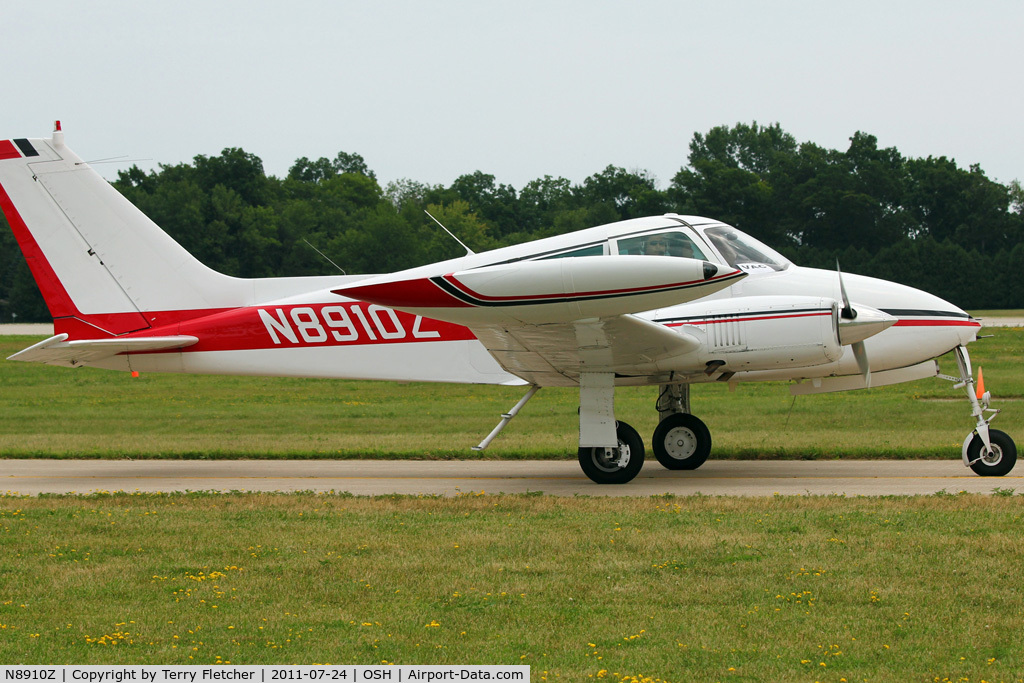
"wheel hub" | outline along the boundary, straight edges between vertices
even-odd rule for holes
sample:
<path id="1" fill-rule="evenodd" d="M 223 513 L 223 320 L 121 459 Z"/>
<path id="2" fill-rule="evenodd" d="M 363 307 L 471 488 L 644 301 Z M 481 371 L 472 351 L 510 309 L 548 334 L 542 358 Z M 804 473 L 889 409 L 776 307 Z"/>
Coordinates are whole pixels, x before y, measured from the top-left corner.
<path id="1" fill-rule="evenodd" d="M 982 451 L 981 456 L 981 461 L 988 466 L 994 466 L 1000 463 L 1003 456 L 1003 452 L 999 445 L 993 443 L 991 452 Z"/>
<path id="2" fill-rule="evenodd" d="M 665 452 L 675 459 L 684 460 L 690 457 L 696 452 L 697 446 L 697 439 L 694 433 L 689 429 L 682 427 L 678 427 L 669 431 L 664 440 Z"/>
<path id="3" fill-rule="evenodd" d="M 628 445 L 620 441 L 617 447 L 597 447 L 592 450 L 592 458 L 595 465 L 602 470 L 612 472 L 624 468 L 629 463 L 630 457 L 630 449 Z"/>

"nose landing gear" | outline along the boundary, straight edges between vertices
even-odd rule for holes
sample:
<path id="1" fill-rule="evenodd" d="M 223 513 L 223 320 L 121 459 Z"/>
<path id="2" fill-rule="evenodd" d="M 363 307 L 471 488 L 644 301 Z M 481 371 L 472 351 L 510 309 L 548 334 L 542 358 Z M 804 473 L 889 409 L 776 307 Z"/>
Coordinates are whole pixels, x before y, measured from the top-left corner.
<path id="1" fill-rule="evenodd" d="M 999 430 L 990 429 L 990 423 L 1001 410 L 988 408 L 990 397 L 989 392 L 976 391 L 968 352 L 965 346 L 959 346 L 954 350 L 960 377 L 942 376 L 946 379 L 956 382 L 955 388 L 964 388 L 972 409 L 972 415 L 976 422 L 976 428 L 965 439 L 962 450 L 963 463 L 982 476 L 1002 476 L 1008 474 L 1015 465 L 1017 456 L 1015 443 L 1009 435 Z M 987 419 L 985 413 L 991 414 Z"/>

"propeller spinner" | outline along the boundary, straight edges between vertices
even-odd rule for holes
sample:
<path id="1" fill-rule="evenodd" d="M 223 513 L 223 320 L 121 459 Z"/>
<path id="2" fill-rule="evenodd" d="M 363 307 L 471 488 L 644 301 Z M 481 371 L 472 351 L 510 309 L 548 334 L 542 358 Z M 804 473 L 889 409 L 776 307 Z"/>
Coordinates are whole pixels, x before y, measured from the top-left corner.
<path id="1" fill-rule="evenodd" d="M 861 305 L 854 307 L 849 300 L 838 261 L 837 268 L 842 304 L 839 314 L 839 336 L 841 344 L 850 346 L 866 386 L 870 387 L 870 363 L 865 346 L 864 340 L 883 331 L 897 322 L 897 318 L 874 308 Z"/>

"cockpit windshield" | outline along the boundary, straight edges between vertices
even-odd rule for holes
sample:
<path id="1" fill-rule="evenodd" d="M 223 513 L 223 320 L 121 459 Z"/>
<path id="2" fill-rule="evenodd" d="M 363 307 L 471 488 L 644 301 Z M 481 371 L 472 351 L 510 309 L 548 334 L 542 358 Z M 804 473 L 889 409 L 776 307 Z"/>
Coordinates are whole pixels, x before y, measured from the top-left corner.
<path id="1" fill-rule="evenodd" d="M 726 226 L 706 228 L 704 233 L 731 266 L 747 272 L 771 270 L 780 271 L 787 269 L 792 263 L 779 253 L 750 236 L 734 228 Z"/>

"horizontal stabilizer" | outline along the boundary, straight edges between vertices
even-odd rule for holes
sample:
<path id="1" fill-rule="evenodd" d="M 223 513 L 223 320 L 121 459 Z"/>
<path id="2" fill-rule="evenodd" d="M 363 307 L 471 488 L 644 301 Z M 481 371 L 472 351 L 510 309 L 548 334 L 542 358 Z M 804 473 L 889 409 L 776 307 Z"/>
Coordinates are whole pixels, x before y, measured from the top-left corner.
<path id="1" fill-rule="evenodd" d="M 155 337 L 119 338 L 67 341 L 68 334 L 58 334 L 8 357 L 11 361 L 35 362 L 59 366 L 76 367 L 84 363 L 98 360 L 119 354 L 171 349 L 187 347 L 198 342 L 198 337 L 184 335 Z"/>

